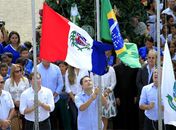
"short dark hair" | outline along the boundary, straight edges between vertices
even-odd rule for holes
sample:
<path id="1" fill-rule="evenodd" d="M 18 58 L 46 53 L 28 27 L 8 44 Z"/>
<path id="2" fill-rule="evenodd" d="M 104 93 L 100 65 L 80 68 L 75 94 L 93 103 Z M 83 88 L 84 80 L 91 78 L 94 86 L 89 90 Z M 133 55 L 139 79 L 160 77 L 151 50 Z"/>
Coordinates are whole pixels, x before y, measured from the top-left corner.
<path id="1" fill-rule="evenodd" d="M 32 47 L 32 43 L 29 41 L 25 41 L 24 44 L 25 47 L 28 48 L 29 51 Z"/>
<path id="2" fill-rule="evenodd" d="M 20 54 L 24 51 L 29 51 L 27 47 L 23 46 L 21 46 L 19 50 Z"/>
<path id="3" fill-rule="evenodd" d="M 8 70 L 8 66 L 7 63 L 1 63 L 0 65 L 0 69 L 3 68 L 7 68 Z"/>
<path id="4" fill-rule="evenodd" d="M 25 66 L 27 62 L 28 62 L 26 58 L 20 57 L 16 60 L 16 62 L 14 63 L 19 64 L 23 66 Z"/>
<path id="5" fill-rule="evenodd" d="M 13 54 L 10 52 L 6 52 L 2 55 L 5 55 L 9 57 L 9 58 L 13 58 Z"/>
<path id="6" fill-rule="evenodd" d="M 68 66 L 68 64 L 66 62 L 62 61 L 56 61 L 55 63 L 56 65 L 65 64 L 63 65 Z"/>
<path id="7" fill-rule="evenodd" d="M 145 42 L 148 41 L 153 43 L 154 41 L 152 37 L 148 35 L 148 36 L 145 37 Z"/>
<path id="8" fill-rule="evenodd" d="M 80 85 L 83 85 L 83 80 L 88 77 L 89 78 L 91 77 L 87 75 L 83 77 L 80 79 Z"/>

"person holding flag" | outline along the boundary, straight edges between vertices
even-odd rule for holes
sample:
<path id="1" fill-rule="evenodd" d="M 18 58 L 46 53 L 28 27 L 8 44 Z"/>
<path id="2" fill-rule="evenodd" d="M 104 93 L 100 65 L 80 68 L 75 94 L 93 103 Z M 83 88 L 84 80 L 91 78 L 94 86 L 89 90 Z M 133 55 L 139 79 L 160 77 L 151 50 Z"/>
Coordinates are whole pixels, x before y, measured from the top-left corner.
<path id="1" fill-rule="evenodd" d="M 82 87 L 83 91 L 80 93 L 76 95 L 75 99 L 75 103 L 78 109 L 78 130 L 98 130 L 98 97 L 99 91 L 100 93 L 98 86 L 97 88 L 93 88 L 93 83 L 90 77 L 88 76 L 83 76 L 85 77 L 81 78 L 80 83 Z M 107 104 L 106 99 L 102 94 L 102 104 L 106 106 Z"/>
<path id="2" fill-rule="evenodd" d="M 106 94 L 106 98 L 107 100 L 108 106 L 102 106 L 102 118 L 104 126 L 103 130 L 107 130 L 108 126 L 109 119 L 115 117 L 117 113 L 116 107 L 116 103 L 114 93 L 113 91 L 115 87 L 117 80 L 116 82 L 116 77 L 114 68 L 112 66 L 108 66 L 108 68 L 109 68 L 107 73 L 102 76 L 101 77 L 101 84 L 102 94 L 103 92 L 105 96 Z M 98 77 L 99 79 L 98 75 L 93 74 L 94 85 L 95 87 L 99 86 L 98 81 Z"/>
<path id="3" fill-rule="evenodd" d="M 70 66 L 69 65 L 65 75 L 65 91 L 69 94 L 69 98 L 70 98 L 68 103 L 69 105 L 71 120 L 71 124 L 72 130 L 77 130 L 77 121 L 78 111 L 75 104 L 75 95 L 76 95 L 81 92 L 82 92 L 82 88 L 80 84 L 80 82 L 81 78 L 87 75 L 89 75 L 88 71 L 86 70 L 80 69 Z"/>

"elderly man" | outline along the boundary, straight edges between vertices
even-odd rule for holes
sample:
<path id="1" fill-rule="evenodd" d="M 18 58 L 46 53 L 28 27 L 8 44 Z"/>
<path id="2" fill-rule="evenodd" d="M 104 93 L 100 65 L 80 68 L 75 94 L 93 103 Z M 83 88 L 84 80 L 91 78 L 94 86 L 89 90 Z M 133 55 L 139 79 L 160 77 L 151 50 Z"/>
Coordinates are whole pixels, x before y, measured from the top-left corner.
<path id="1" fill-rule="evenodd" d="M 0 74 L 0 111 L 1 109 L 0 118 L 0 130 L 11 130 L 10 125 L 11 127 L 11 120 L 14 114 L 14 106 L 12 98 L 9 92 L 3 90 L 4 86 L 4 81 L 2 76 Z"/>
<path id="2" fill-rule="evenodd" d="M 39 124 L 39 130 L 51 130 L 50 119 L 49 120 L 50 115 L 50 111 L 51 113 L 54 109 L 54 98 L 51 90 L 45 87 L 41 86 L 41 76 L 38 72 L 37 75 L 37 84 L 38 100 L 38 104 Z M 34 73 L 31 73 L 29 77 L 29 78 L 31 82 L 32 87 L 31 87 L 27 89 L 21 94 L 20 103 L 20 111 L 25 117 L 25 130 L 32 130 L 34 126 L 35 117 L 35 113 L 34 96 L 35 91 L 34 90 Z"/>
<path id="3" fill-rule="evenodd" d="M 141 91 L 143 87 L 144 86 L 153 82 L 153 80 L 152 76 L 155 68 L 157 55 L 155 50 L 151 50 L 148 52 L 147 59 L 147 64 L 146 64 L 141 68 L 139 70 L 137 74 L 136 83 L 138 90 L 138 100 L 141 93 Z M 139 110 L 139 129 L 141 130 L 143 129 L 144 119 L 144 112 L 143 110 Z"/>
<path id="4" fill-rule="evenodd" d="M 138 92 L 139 96 L 143 87 L 144 86 L 148 84 L 153 82 L 152 76 L 153 74 L 153 72 L 155 68 L 157 55 L 156 51 L 152 49 L 152 50 L 149 51 L 147 55 L 147 64 L 146 64 L 140 69 L 139 69 L 136 80 L 136 84 L 138 88 L 138 89 L 139 94 Z"/>

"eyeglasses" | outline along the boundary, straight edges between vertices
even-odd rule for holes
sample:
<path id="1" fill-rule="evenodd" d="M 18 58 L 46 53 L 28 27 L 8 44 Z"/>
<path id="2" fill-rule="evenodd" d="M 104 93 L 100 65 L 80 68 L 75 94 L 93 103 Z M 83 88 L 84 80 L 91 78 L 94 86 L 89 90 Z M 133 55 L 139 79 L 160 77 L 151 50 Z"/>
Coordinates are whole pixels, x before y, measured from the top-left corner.
<path id="1" fill-rule="evenodd" d="M 21 69 L 19 70 L 13 71 L 16 73 L 20 73 L 22 70 Z"/>
<path id="2" fill-rule="evenodd" d="M 4 84 L 6 82 L 4 81 L 0 81 L 0 84 Z"/>

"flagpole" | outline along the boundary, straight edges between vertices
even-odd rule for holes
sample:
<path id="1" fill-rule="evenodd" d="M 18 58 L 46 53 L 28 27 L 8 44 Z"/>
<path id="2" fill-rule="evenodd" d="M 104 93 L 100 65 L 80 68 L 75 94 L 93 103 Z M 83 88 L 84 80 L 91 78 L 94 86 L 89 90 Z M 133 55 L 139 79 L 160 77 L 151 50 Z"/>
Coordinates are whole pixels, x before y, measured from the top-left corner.
<path id="1" fill-rule="evenodd" d="M 101 76 L 98 76 L 98 83 L 100 90 L 99 96 L 97 97 L 99 97 L 98 104 L 98 130 L 101 130 L 102 128 L 102 100 L 101 99 L 102 95 L 101 80 Z M 100 4 L 99 0 L 96 0 L 96 12 L 97 26 L 97 41 L 100 41 L 100 11 L 99 8 L 100 10 L 100 5 L 98 4 Z"/>
<path id="2" fill-rule="evenodd" d="M 158 78 L 158 130 L 162 130 L 162 117 L 161 102 L 161 81 L 160 83 L 161 79 L 161 66 L 160 66 L 161 64 L 160 59 L 161 61 L 160 52 L 160 5 L 159 7 L 160 3 L 160 0 L 156 0 L 157 10 L 157 62 Z"/>
<path id="3" fill-rule="evenodd" d="M 35 20 L 35 0 L 31 0 L 32 14 L 32 31 L 33 39 L 32 37 L 33 43 L 33 53 L 34 69 L 34 87 L 35 91 L 34 98 L 35 114 L 35 124 L 34 122 L 35 128 L 34 126 L 35 130 L 39 130 L 39 126 L 38 113 L 38 96 L 37 87 L 38 89 L 36 77 L 37 71 L 37 64 L 36 60 L 37 62 L 36 58 L 37 60 L 36 55 L 36 35 Z"/>
<path id="4" fill-rule="evenodd" d="M 96 12 L 97 24 L 97 40 L 100 41 L 100 9 L 99 11 L 100 7 L 99 2 L 100 4 L 99 0 L 96 0 L 96 10 L 97 14 Z"/>

